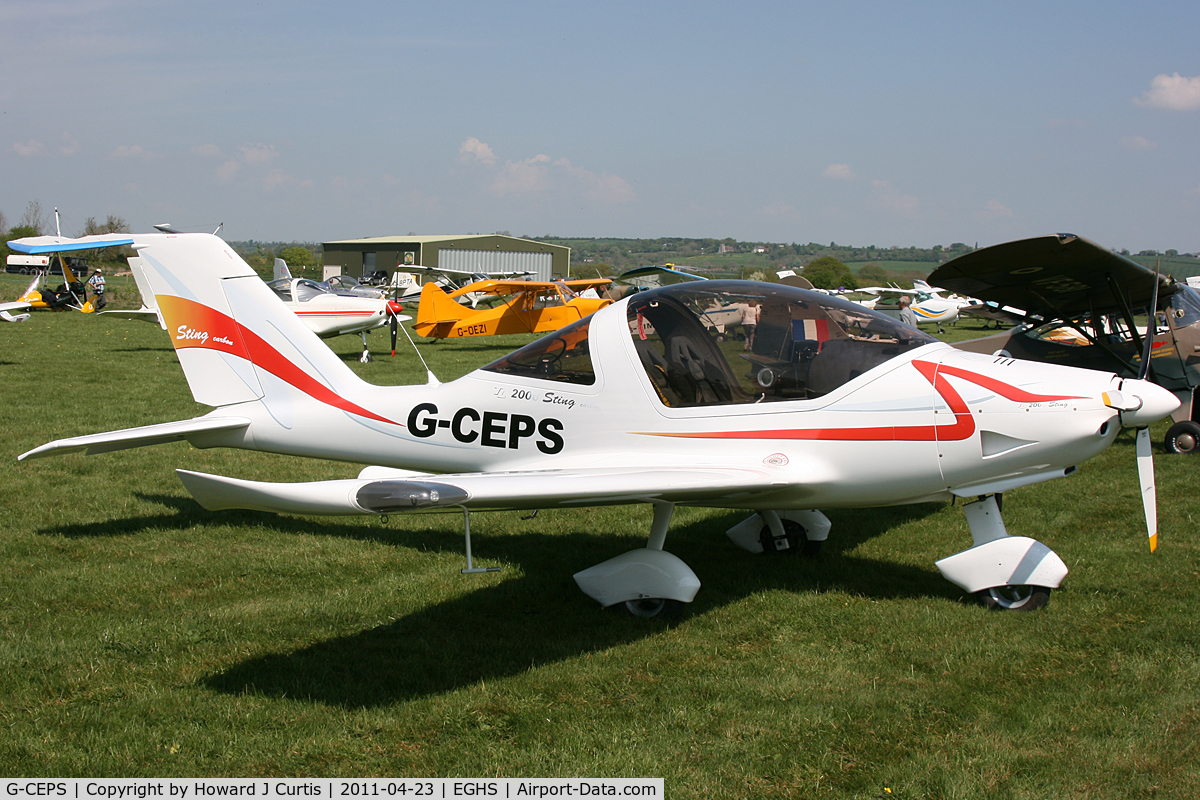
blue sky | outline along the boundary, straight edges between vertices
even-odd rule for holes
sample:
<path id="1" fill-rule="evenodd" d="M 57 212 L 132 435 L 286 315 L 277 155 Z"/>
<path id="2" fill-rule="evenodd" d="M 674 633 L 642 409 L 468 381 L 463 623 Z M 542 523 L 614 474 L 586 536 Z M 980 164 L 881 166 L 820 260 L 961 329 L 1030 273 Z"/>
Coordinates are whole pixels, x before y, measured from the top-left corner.
<path id="1" fill-rule="evenodd" d="M 226 238 L 312 241 L 411 233 L 467 233 L 615 237 L 684 236 L 888 246 L 991 243 L 1053 232 L 1074 232 L 1115 248 L 1200 251 L 1200 10 L 1193 2 L 990 3 L 802 2 L 352 2 L 143 2 L 139 0 L 6 0 L 0 11 L 0 209 L 13 226 L 31 199 L 63 211 L 64 233 L 75 234 L 87 218 L 118 214 L 139 231 L 161 222 L 202 231 L 224 221 Z"/>

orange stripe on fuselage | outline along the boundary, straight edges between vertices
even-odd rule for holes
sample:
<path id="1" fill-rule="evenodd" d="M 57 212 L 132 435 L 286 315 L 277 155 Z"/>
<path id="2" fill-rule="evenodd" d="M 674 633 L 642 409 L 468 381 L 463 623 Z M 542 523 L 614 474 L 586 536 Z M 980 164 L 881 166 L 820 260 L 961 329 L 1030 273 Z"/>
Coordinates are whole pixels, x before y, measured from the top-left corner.
<path id="1" fill-rule="evenodd" d="M 681 433 L 652 433 L 646 434 L 667 437 L 734 440 L 739 439 L 768 439 L 834 441 L 962 441 L 972 436 L 976 428 L 974 419 L 966 403 L 944 376 L 954 376 L 971 382 L 1016 402 L 1030 403 L 1083 398 L 1077 396 L 1037 395 L 991 378 L 958 368 L 913 360 L 912 365 L 931 383 L 955 416 L 954 424 L 939 425 L 887 426 L 852 428 L 823 428 Z"/>
<path id="2" fill-rule="evenodd" d="M 400 424 L 365 409 L 347 400 L 300 369 L 259 336 L 230 317 L 208 306 L 172 295 L 157 295 L 156 299 L 176 349 L 195 348 L 214 350 L 245 359 L 320 402 L 353 414 L 378 421 L 396 425 Z"/>

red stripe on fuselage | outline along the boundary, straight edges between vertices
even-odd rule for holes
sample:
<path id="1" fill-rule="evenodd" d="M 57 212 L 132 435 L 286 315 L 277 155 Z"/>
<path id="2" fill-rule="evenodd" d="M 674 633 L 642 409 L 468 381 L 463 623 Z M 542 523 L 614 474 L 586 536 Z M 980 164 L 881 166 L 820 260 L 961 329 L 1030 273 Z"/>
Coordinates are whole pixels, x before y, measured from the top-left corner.
<path id="1" fill-rule="evenodd" d="M 245 359 L 320 402 L 359 416 L 394 425 L 400 424 L 365 409 L 347 400 L 303 371 L 255 333 L 227 315 L 197 302 L 169 295 L 158 295 L 157 300 L 176 349 L 196 347 L 229 354 Z"/>
<path id="2" fill-rule="evenodd" d="M 939 425 L 887 426 L 852 428 L 825 428 L 650 434 L 669 437 L 731 440 L 746 439 L 816 440 L 823 441 L 962 441 L 972 436 L 976 428 L 974 419 L 966 403 L 947 380 L 945 376 L 952 376 L 969 381 L 1016 402 L 1031 403 L 1084 398 L 1077 396 L 1037 395 L 994 379 L 959 368 L 913 360 L 912 365 L 931 383 L 955 416 L 954 424 Z"/>

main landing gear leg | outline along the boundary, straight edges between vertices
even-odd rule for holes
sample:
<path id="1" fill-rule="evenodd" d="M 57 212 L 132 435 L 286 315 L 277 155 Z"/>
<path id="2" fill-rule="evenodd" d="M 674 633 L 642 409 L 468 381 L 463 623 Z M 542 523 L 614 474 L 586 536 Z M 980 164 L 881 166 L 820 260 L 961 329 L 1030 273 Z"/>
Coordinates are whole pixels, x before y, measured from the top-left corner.
<path id="1" fill-rule="evenodd" d="M 368 363 L 373 361 L 373 358 L 369 350 L 367 342 L 367 334 L 364 330 L 361 334 L 363 343 L 363 350 L 359 360 L 362 363 Z"/>
<path id="2" fill-rule="evenodd" d="M 935 562 L 944 577 L 974 595 L 987 607 L 999 610 L 1031 610 L 1046 605 L 1052 589 L 1058 587 L 1067 573 L 1067 567 L 1055 553 L 1043 544 L 1033 539 L 1008 535 L 1002 519 L 996 495 L 987 495 L 963 506 L 972 533 L 973 547 Z"/>
<path id="3" fill-rule="evenodd" d="M 654 515 L 651 532 L 645 548 L 633 550 L 575 574 L 574 578 L 582 591 L 605 607 L 622 604 L 632 616 L 651 617 L 679 611 L 684 603 L 690 603 L 700 587 L 699 580 L 691 569 L 678 558 L 662 549 L 675 504 L 664 501 L 653 501 Z"/>

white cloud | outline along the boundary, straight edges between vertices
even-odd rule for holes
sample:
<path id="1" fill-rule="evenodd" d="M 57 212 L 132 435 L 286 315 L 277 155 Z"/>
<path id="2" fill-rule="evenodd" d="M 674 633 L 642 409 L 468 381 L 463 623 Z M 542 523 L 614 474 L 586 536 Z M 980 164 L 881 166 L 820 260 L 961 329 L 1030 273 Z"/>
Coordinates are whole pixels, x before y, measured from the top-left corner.
<path id="1" fill-rule="evenodd" d="M 1119 142 L 1121 146 L 1131 150 L 1140 151 L 1148 151 L 1156 149 L 1158 145 L 1142 136 L 1128 136 L 1120 139 Z"/>
<path id="2" fill-rule="evenodd" d="M 1015 216 L 1012 210 L 997 200 L 993 199 L 986 202 L 982 211 L 978 214 L 979 218 L 986 220 L 1006 218 L 1011 218 Z"/>
<path id="3" fill-rule="evenodd" d="M 35 140 L 30 140 L 26 142 L 20 142 L 14 143 L 12 149 L 19 155 L 25 157 L 39 156 L 45 154 L 45 147 L 42 143 Z"/>
<path id="4" fill-rule="evenodd" d="M 151 154 L 139 145 L 120 145 L 113 150 L 109 156 L 120 159 L 141 158 L 147 158 Z"/>
<path id="5" fill-rule="evenodd" d="M 858 177 L 847 164 L 831 164 L 821 173 L 824 177 L 836 180 L 852 180 Z"/>
<path id="6" fill-rule="evenodd" d="M 1172 75 L 1160 74 L 1153 79 L 1150 89 L 1139 98 L 1134 98 L 1134 102 L 1139 106 L 1171 110 L 1188 111 L 1200 109 L 1200 77 L 1184 77 L 1177 72 Z"/>
<path id="7" fill-rule="evenodd" d="M 474 137 L 469 137 L 460 147 L 460 160 L 464 162 L 472 161 L 477 161 L 487 165 L 491 165 L 495 164 L 497 159 L 491 147 L 487 144 Z"/>
<path id="8" fill-rule="evenodd" d="M 909 217 L 916 215 L 920 208 L 920 200 L 913 195 L 900 192 L 889 181 L 881 180 L 873 180 L 872 185 L 876 201 L 881 206 L 900 216 Z"/>
<path id="9" fill-rule="evenodd" d="M 233 160 L 229 160 L 220 165 L 217 170 L 217 176 L 220 181 L 225 182 L 229 182 L 235 177 L 241 166 L 239 162 Z"/>
<path id="10" fill-rule="evenodd" d="M 550 158 L 542 153 L 532 158 L 519 162 L 507 161 L 491 185 L 491 191 L 500 197 L 510 194 L 526 194 L 546 191 L 550 185 L 548 165 Z"/>
<path id="11" fill-rule="evenodd" d="M 629 183 L 618 176 L 607 174 L 598 174 L 584 168 L 574 166 L 565 157 L 554 161 L 554 166 L 562 169 L 585 195 L 591 200 L 608 204 L 621 204 L 635 199 L 635 193 Z"/>
<path id="12" fill-rule="evenodd" d="M 551 193 L 571 198 L 582 198 L 591 202 L 606 205 L 616 205 L 634 201 L 637 195 L 629 182 L 617 175 L 596 172 L 574 164 L 567 157 L 554 158 L 544 153 L 522 160 L 506 160 L 503 165 L 489 172 L 492 179 L 487 191 L 498 197 L 532 196 Z M 460 161 L 477 163 L 492 166 L 499 160 L 489 145 L 473 137 L 466 140 L 460 147 Z"/>
<path id="13" fill-rule="evenodd" d="M 217 145 L 210 143 L 198 145 L 191 148 L 191 152 L 195 155 L 210 158 L 219 158 L 223 155 L 221 150 Z"/>
<path id="14" fill-rule="evenodd" d="M 244 163 L 252 165 L 268 163 L 278 156 L 278 152 L 273 145 L 266 145 L 259 143 L 257 144 L 249 144 L 240 146 L 240 150 Z"/>
<path id="15" fill-rule="evenodd" d="M 270 192 L 282 189 L 294 190 L 297 189 L 312 189 L 315 183 L 310 179 L 301 180 L 293 177 L 280 169 L 274 169 L 263 179 L 263 186 L 264 190 Z"/>

